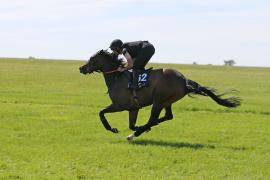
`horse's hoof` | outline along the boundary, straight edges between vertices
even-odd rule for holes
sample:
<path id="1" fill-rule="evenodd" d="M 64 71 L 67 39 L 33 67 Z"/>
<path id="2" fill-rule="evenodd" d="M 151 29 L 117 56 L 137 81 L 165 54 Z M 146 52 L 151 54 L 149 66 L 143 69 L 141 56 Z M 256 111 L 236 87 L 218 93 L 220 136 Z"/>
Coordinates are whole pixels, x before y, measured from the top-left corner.
<path id="1" fill-rule="evenodd" d="M 129 141 L 131 141 L 135 136 L 136 135 L 132 134 L 128 136 L 127 139 Z"/>
<path id="2" fill-rule="evenodd" d="M 111 132 L 115 133 L 119 133 L 119 130 L 116 128 L 111 128 Z"/>

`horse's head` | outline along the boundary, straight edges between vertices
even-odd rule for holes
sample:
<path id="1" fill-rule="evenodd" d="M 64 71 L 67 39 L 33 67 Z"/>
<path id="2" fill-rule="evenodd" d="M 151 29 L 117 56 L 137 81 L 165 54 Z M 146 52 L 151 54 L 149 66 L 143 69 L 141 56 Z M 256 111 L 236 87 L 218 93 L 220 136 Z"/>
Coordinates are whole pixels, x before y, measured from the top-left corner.
<path id="1" fill-rule="evenodd" d="M 117 68 L 118 64 L 113 55 L 106 51 L 102 50 L 100 50 L 92 56 L 90 58 L 85 65 L 84 65 L 79 68 L 80 72 L 80 73 L 85 74 L 90 73 L 88 74 L 95 72 L 99 72 L 99 71 L 103 72 L 108 71 L 114 68 Z"/>

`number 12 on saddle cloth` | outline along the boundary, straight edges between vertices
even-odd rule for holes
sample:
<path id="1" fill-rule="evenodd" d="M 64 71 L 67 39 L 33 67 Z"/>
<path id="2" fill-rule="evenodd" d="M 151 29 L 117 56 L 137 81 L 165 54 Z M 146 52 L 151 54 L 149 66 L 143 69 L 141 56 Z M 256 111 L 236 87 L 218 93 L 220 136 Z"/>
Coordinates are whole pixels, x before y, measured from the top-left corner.
<path id="1" fill-rule="evenodd" d="M 152 69 L 153 68 L 150 68 L 146 70 L 137 70 L 138 81 L 137 84 L 138 82 L 138 87 L 139 89 L 144 87 L 148 87 L 149 85 L 149 81 L 150 73 Z M 133 89 L 133 76 L 132 72 L 129 71 L 129 78 L 128 89 Z"/>

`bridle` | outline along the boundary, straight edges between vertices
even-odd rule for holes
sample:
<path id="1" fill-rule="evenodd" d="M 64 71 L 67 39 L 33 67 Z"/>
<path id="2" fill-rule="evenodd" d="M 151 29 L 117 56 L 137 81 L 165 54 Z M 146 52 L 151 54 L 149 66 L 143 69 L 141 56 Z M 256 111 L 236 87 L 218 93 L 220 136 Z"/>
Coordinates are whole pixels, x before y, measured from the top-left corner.
<path id="1" fill-rule="evenodd" d="M 92 64 L 91 67 L 89 64 L 91 60 L 92 63 L 93 59 L 91 58 L 93 58 L 100 54 L 101 55 L 103 54 L 109 56 L 113 59 L 113 57 L 107 50 L 103 51 L 105 50 L 101 50 L 97 52 L 97 53 L 90 57 L 90 58 L 87 63 L 87 64 L 84 65 L 79 68 L 81 72 L 81 73 L 85 74 L 89 73 L 90 74 L 95 72 L 99 73 L 103 73 L 103 75 L 113 74 L 114 73 L 119 72 L 118 69 L 118 67 L 115 69 L 107 71 L 103 71 L 102 69 L 97 67 Z M 81 69 L 85 67 L 85 65 L 87 69 L 85 70 L 88 71 L 84 73 Z"/>
<path id="2" fill-rule="evenodd" d="M 101 72 L 105 75 L 106 75 L 114 73 L 119 72 L 117 67 L 116 69 L 104 72 Z M 100 53 L 107 52 L 108 52 L 108 49 L 105 50 L 103 51 L 104 50 L 100 51 Z"/>

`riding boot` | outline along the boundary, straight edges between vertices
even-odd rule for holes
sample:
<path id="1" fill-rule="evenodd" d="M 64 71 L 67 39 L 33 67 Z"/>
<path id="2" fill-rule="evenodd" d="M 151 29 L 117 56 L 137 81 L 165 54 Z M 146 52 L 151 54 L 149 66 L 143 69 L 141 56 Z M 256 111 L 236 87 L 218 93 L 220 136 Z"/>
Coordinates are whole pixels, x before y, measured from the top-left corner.
<path id="1" fill-rule="evenodd" d="M 133 96 L 136 106 L 136 108 L 140 108 L 140 106 L 138 100 L 137 94 L 136 91 L 138 88 L 138 79 L 136 70 L 133 69 Z"/>

